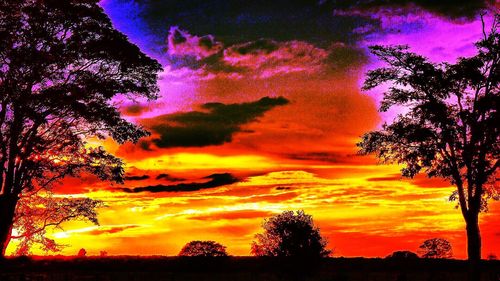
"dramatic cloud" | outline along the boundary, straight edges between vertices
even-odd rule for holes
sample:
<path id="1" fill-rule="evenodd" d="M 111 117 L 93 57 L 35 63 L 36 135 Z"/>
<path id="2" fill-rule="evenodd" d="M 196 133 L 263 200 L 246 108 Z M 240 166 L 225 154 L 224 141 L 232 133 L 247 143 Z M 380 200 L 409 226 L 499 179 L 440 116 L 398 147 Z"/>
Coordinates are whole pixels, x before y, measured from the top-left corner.
<path id="1" fill-rule="evenodd" d="M 208 35 L 200 37 L 191 35 L 186 31 L 182 30 L 175 26 L 170 28 L 169 33 L 167 38 L 168 48 L 167 53 L 174 58 L 177 56 L 184 57 L 191 57 L 198 60 L 208 57 L 217 53 L 221 51 L 223 47 L 222 43 L 216 41 L 212 35 Z"/>
<path id="2" fill-rule="evenodd" d="M 337 3 L 334 7 L 335 10 L 344 10 L 348 11 L 357 10 L 364 10 L 374 12 L 374 10 L 381 8 L 394 8 L 399 7 L 416 8 L 413 6 L 416 6 L 426 10 L 432 13 L 452 19 L 463 18 L 472 18 L 477 15 L 480 11 L 491 7 L 495 4 L 495 0 L 443 0 L 439 1 L 417 0 L 364 0 L 360 1 L 344 1 Z"/>
<path id="3" fill-rule="evenodd" d="M 297 72 L 307 72 L 311 73 L 319 71 L 323 66 L 328 54 L 326 50 L 318 48 L 311 44 L 300 41 L 276 42 L 277 41 L 260 39 L 260 40 L 235 45 L 225 50 L 222 61 L 233 69 L 238 69 L 242 72 L 251 72 L 254 77 L 265 78 L 280 74 L 287 74 Z"/>
<path id="4" fill-rule="evenodd" d="M 452 190 L 446 182 L 419 176 L 412 179 L 400 179 L 400 166 L 378 165 L 373 157 L 356 156 L 358 137 L 379 126 L 398 112 L 380 114 L 376 109 L 385 88 L 364 92 L 359 89 L 367 71 L 382 66 L 382 62 L 367 52 L 366 46 L 402 44 L 436 62 L 454 62 L 457 57 L 475 54 L 473 42 L 482 37 L 481 22 L 477 12 L 494 1 L 366 0 L 275 0 L 210 0 L 200 1 L 102 0 L 100 3 L 116 27 L 147 54 L 159 60 L 164 67 L 159 80 L 159 100 L 117 100 L 126 119 L 148 129 L 152 134 L 138 143 L 119 145 L 107 139 L 103 145 L 111 152 L 123 158 L 128 176 L 132 178 L 123 185 L 110 185 L 89 177 L 81 183 L 74 179 L 65 180 L 60 193 L 86 196 L 104 201 L 110 207 L 99 210 L 100 223 L 109 226 L 140 225 L 120 232 L 118 228 L 103 229 L 90 235 L 89 231 L 99 227 L 82 227 L 81 222 L 69 222 L 60 242 L 70 245 L 63 254 L 74 254 L 83 246 L 92 254 L 104 249 L 111 254 L 160 254 L 175 255 L 187 241 L 203 238 L 224 243 L 232 255 L 247 255 L 252 241 L 264 218 L 281 211 L 302 209 L 311 214 L 340 256 L 384 256 L 396 249 L 416 249 L 421 242 L 431 236 L 444 236 L 452 242 L 458 259 L 466 256 L 463 218 L 448 199 Z M 484 252 L 500 252 L 498 240 L 498 217 L 500 205 L 496 201 L 481 218 Z M 491 27 L 492 17 L 490 13 L 485 17 L 485 27 Z M 361 243 L 359 247 L 352 247 L 353 238 Z M 150 177 L 137 182 L 144 175 Z"/>
<path id="5" fill-rule="evenodd" d="M 179 181 L 183 181 L 186 179 L 171 176 L 171 175 L 163 173 L 160 174 L 156 176 L 156 180 L 164 180 L 174 182 Z"/>
<path id="6" fill-rule="evenodd" d="M 267 78 L 279 75 L 284 75 L 298 72 L 309 73 L 322 73 L 331 70 L 354 66 L 365 61 L 364 50 L 339 42 L 331 44 L 324 49 L 307 42 L 295 40 L 283 42 L 270 39 L 260 39 L 224 47 L 222 43 L 216 41 L 213 35 L 207 35 L 200 37 L 191 34 L 174 26 L 170 31 L 168 37 L 168 63 L 171 70 L 170 75 L 186 74 L 185 68 L 192 70 L 191 74 L 201 79 L 219 78 L 223 76 L 227 78 Z M 132 113 L 140 109 L 132 106 L 126 110 Z"/>
<path id="7" fill-rule="evenodd" d="M 331 41 L 348 41 L 350 36 L 347 31 L 357 26 L 358 22 L 349 17 L 338 17 L 331 15 L 334 7 L 333 1 L 313 1 L 301 0 L 297 1 L 277 0 L 273 1 L 259 0 L 254 1 L 240 0 L 228 1 L 224 0 L 190 1 L 179 0 L 171 1 L 122 0 L 109 0 L 102 5 L 109 7 L 115 5 L 133 5 L 135 11 L 134 18 L 140 19 L 140 26 L 144 25 L 148 32 L 155 35 L 159 38 L 166 38 L 170 26 L 177 26 L 198 34 L 213 34 L 216 38 L 220 38 L 225 45 L 229 45 L 266 38 L 272 38 L 280 41 L 301 40 L 306 41 L 313 39 L 319 44 Z"/>
<path id="8" fill-rule="evenodd" d="M 122 107 L 122 111 L 125 115 L 132 116 L 138 116 L 143 113 L 146 109 L 146 107 L 139 104 L 133 104 L 131 105 Z"/>
<path id="9" fill-rule="evenodd" d="M 186 192 L 195 191 L 223 186 L 228 185 L 235 183 L 239 181 L 239 179 L 228 173 L 224 173 L 220 174 L 213 174 L 203 178 L 210 180 L 200 183 L 196 182 L 190 183 L 182 183 L 174 185 L 160 185 L 140 187 L 130 188 L 119 188 L 119 190 L 129 193 L 150 192 Z"/>
<path id="10" fill-rule="evenodd" d="M 242 131 L 242 125 L 255 121 L 266 112 L 277 106 L 286 105 L 289 101 L 283 97 L 274 98 L 266 97 L 254 102 L 235 104 L 207 103 L 202 106 L 203 111 L 196 111 L 163 115 L 153 119 L 145 120 L 143 123 L 153 131 L 159 138 L 153 138 L 152 142 L 159 148 L 184 147 L 200 147 L 212 145 L 220 145 L 229 142 L 231 142 L 234 134 Z"/>
<path id="11" fill-rule="evenodd" d="M 150 176 L 148 175 L 143 175 L 139 176 L 125 176 L 125 181 L 140 181 L 145 180 L 150 178 Z"/>

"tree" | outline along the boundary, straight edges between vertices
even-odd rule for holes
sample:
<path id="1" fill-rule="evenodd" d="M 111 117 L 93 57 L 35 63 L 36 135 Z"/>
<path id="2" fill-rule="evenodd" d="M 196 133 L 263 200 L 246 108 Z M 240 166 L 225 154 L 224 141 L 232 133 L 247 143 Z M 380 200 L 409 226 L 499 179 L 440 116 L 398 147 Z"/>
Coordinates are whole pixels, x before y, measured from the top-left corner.
<path id="1" fill-rule="evenodd" d="M 83 248 L 82 248 L 78 251 L 77 256 L 78 257 L 86 257 L 87 251 Z"/>
<path id="2" fill-rule="evenodd" d="M 441 238 L 434 238 L 424 241 L 419 247 L 419 252 L 422 258 L 436 258 L 445 259 L 453 257 L 452 247 L 449 241 Z"/>
<path id="3" fill-rule="evenodd" d="M 418 255 L 410 251 L 396 251 L 385 257 L 388 259 L 417 259 L 419 258 Z"/>
<path id="4" fill-rule="evenodd" d="M 156 82 L 161 65 L 145 55 L 122 34 L 113 28 L 111 22 L 98 4 L 98 0 L 0 0 L 0 255 L 4 257 L 6 248 L 12 238 L 25 239 L 21 243 L 25 249 L 32 243 L 41 243 L 49 249 L 56 249 L 54 241 L 44 238 L 45 229 L 71 219 L 82 219 L 97 223 L 96 209 L 102 203 L 90 199 L 53 197 L 51 191 L 56 183 L 67 176 L 76 176 L 82 173 L 92 174 L 103 180 L 123 182 L 123 162 L 100 147 L 91 146 L 86 140 L 111 137 L 119 143 L 136 141 L 148 132 L 123 119 L 117 107 L 117 100 L 134 98 L 154 99 L 158 90 Z M 12 233 L 13 226 L 17 231 Z"/>
<path id="5" fill-rule="evenodd" d="M 489 255 L 488 253 L 487 260 L 497 260 L 498 258 L 494 253 L 490 253 Z"/>
<path id="6" fill-rule="evenodd" d="M 481 241 L 479 225 L 479 213 L 487 210 L 488 199 L 499 199 L 499 186 L 495 185 L 499 162 L 499 151 L 500 117 L 498 109 L 500 104 L 499 86 L 500 76 L 499 62 L 500 58 L 499 34 L 497 30 L 500 18 L 497 14 L 491 32 L 484 32 L 484 38 L 476 43 L 478 54 L 468 58 L 459 58 L 455 64 L 442 63 L 436 64 L 417 54 L 410 52 L 406 46 L 372 46 L 371 51 L 389 66 L 368 72 L 363 89 L 367 90 L 386 83 L 391 83 L 389 88 L 384 94 L 380 109 L 384 111 L 397 106 L 402 112 L 389 124 L 384 124 L 381 130 L 366 133 L 359 144 L 361 154 L 375 153 L 382 162 L 404 164 L 402 175 L 410 178 L 423 171 L 430 177 L 442 177 L 456 187 L 449 200 L 456 200 L 466 223 L 468 260 L 479 260 L 481 256 Z"/>
<path id="7" fill-rule="evenodd" d="M 295 213 L 292 211 L 286 211 L 282 213 L 265 220 L 262 226 L 264 229 L 264 233 L 255 235 L 257 241 L 252 242 L 252 254 L 259 256 L 296 257 L 301 257 L 308 258 L 326 257 L 332 252 L 326 249 L 327 241 L 321 236 L 320 231 L 313 223 L 312 216 L 304 213 L 301 209 Z"/>
<path id="8" fill-rule="evenodd" d="M 184 246 L 181 250 L 178 255 L 180 256 L 201 257 L 224 257 L 228 256 L 226 251 L 226 247 L 214 241 L 191 241 Z"/>

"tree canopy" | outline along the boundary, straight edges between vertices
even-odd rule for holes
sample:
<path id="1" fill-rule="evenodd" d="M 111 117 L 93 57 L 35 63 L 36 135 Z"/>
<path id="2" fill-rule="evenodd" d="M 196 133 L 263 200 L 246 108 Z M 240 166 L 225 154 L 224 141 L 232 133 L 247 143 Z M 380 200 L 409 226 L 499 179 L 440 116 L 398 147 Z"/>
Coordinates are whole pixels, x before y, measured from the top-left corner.
<path id="1" fill-rule="evenodd" d="M 262 226 L 265 232 L 255 235 L 256 240 L 252 244 L 252 253 L 257 256 L 297 257 L 308 258 L 326 257 L 330 255 L 331 251 L 326 249 L 327 240 L 321 236 L 319 228 L 314 225 L 311 215 L 307 214 L 301 210 L 296 212 L 292 211 L 286 211 L 282 213 L 265 220 Z"/>
<path id="2" fill-rule="evenodd" d="M 385 67 L 369 71 L 363 89 L 368 90 L 384 84 L 389 85 L 388 90 L 384 92 L 380 110 L 385 111 L 394 108 L 400 112 L 391 123 L 384 123 L 381 129 L 365 134 L 359 144 L 361 154 L 374 153 L 381 162 L 403 164 L 402 176 L 413 177 L 420 172 L 424 172 L 430 177 L 438 177 L 446 179 L 457 187 L 449 199 L 457 201 L 467 225 L 469 258 L 479 260 L 481 245 L 478 218 L 479 211 L 487 211 L 487 203 L 489 199 L 499 199 L 499 186 L 495 184 L 499 165 L 500 143 L 500 116 L 498 111 L 500 104 L 499 84 L 500 80 L 500 35 L 497 30 L 500 16 L 496 15 L 492 28 L 488 33 L 484 28 L 484 38 L 476 43 L 477 55 L 468 58 L 460 57 L 455 64 L 445 63 L 435 63 L 420 55 L 410 52 L 408 46 L 371 46 L 371 52 L 386 63 Z"/>
<path id="3" fill-rule="evenodd" d="M 181 250 L 178 255 L 180 256 L 199 257 L 223 257 L 228 256 L 226 251 L 226 247 L 221 244 L 214 241 L 191 241 L 184 246 Z"/>
<path id="4" fill-rule="evenodd" d="M 422 258 L 452 258 L 453 256 L 452 246 L 450 242 L 445 239 L 439 238 L 434 238 L 424 241 L 419 247 L 419 252 Z"/>
<path id="5" fill-rule="evenodd" d="M 415 253 L 410 251 L 395 251 L 386 257 L 386 259 L 417 259 L 418 257 L 419 256 Z"/>
<path id="6" fill-rule="evenodd" d="M 146 131 L 122 118 L 116 102 L 120 99 L 155 99 L 157 92 L 157 74 L 162 65 L 144 54 L 122 34 L 113 28 L 110 20 L 98 4 L 98 0 L 0 0 L 0 84 L 0 254 L 4 254 L 7 245 L 12 237 L 12 225 L 20 231 L 18 237 L 32 238 L 44 231 L 45 227 L 58 224 L 68 219 L 88 219 L 96 224 L 95 204 L 87 200 L 70 200 L 48 201 L 43 203 L 44 209 L 33 204 L 51 198 L 51 189 L 56 182 L 67 176 L 75 176 L 81 173 L 90 173 L 103 180 L 121 182 L 123 177 L 123 162 L 100 147 L 92 146 L 86 141 L 93 139 L 113 138 L 116 142 L 136 141 L 141 137 L 147 135 Z M 42 216 L 45 221 L 35 229 L 28 225 L 29 219 L 23 213 L 29 208 L 34 216 Z M 57 204 L 58 213 L 47 216 L 51 209 L 50 204 Z"/>

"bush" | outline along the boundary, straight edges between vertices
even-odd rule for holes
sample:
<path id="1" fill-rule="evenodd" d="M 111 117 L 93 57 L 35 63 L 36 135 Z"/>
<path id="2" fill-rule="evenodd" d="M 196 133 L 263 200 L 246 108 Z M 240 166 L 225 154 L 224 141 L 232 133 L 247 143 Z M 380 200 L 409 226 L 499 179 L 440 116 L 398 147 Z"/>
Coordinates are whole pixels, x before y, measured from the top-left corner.
<path id="1" fill-rule="evenodd" d="M 184 246 L 181 250 L 178 255 L 180 256 L 203 257 L 224 257 L 228 256 L 226 251 L 226 247 L 214 241 L 191 241 Z"/>
<path id="2" fill-rule="evenodd" d="M 255 236 L 257 240 L 252 243 L 252 254 L 259 256 L 296 257 L 327 257 L 332 252 L 326 249 L 327 241 L 321 235 L 319 229 L 314 224 L 311 216 L 304 213 L 304 211 L 298 211 L 295 213 L 292 211 L 286 211 L 281 214 L 277 215 L 265 220 L 263 224 L 264 232 Z"/>

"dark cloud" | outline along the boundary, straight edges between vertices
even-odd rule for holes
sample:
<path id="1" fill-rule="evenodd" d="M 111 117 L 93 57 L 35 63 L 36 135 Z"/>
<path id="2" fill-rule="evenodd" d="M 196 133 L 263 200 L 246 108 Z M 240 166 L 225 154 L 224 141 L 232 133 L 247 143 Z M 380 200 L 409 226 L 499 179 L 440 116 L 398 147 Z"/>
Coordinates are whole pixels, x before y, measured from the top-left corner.
<path id="1" fill-rule="evenodd" d="M 366 53 L 364 49 L 357 47 L 353 45 L 349 45 L 340 43 L 337 43 L 328 48 L 329 53 L 324 63 L 333 70 L 340 70 L 349 68 L 353 68 L 359 66 L 368 62 L 368 58 Z"/>
<path id="2" fill-rule="evenodd" d="M 437 15 L 452 19 L 463 18 L 472 18 L 478 14 L 482 10 L 492 6 L 495 4 L 495 0 L 440 0 L 438 1 L 432 0 L 356 0 L 356 1 L 353 0 L 349 1 L 338 1 L 334 9 L 343 9 L 347 10 L 352 9 L 357 9 L 357 10 L 378 8 L 385 7 L 402 7 L 410 5 L 415 5 Z"/>
<path id="3" fill-rule="evenodd" d="M 387 176 L 381 177 L 375 177 L 369 178 L 366 180 L 372 182 L 389 181 L 398 181 L 403 179 L 401 175 L 399 174 L 392 174 Z"/>
<path id="4" fill-rule="evenodd" d="M 190 0 L 157 1 L 147 0 L 113 0 L 117 3 L 133 3 L 137 11 L 137 15 L 148 28 L 150 33 L 159 35 L 159 38 L 165 38 L 169 27 L 176 26 L 189 30 L 196 34 L 212 34 L 227 45 L 257 40 L 261 38 L 271 38 L 280 41 L 298 40 L 311 41 L 320 44 L 328 44 L 332 41 L 340 41 L 345 42 L 350 40 L 352 35 L 349 31 L 372 20 L 370 19 L 351 17 L 333 16 L 332 12 L 335 6 L 334 1 L 286 0 L 255 0 L 251 1 L 245 0 L 208 0 L 204 1 Z M 186 38 L 178 35 L 178 41 L 182 43 Z"/>
<path id="5" fill-rule="evenodd" d="M 150 178 L 150 176 L 149 175 L 145 175 L 137 176 L 133 175 L 135 176 L 126 176 L 124 177 L 125 181 L 140 181 L 145 180 Z"/>
<path id="6" fill-rule="evenodd" d="M 234 51 L 242 55 L 253 54 L 258 54 L 262 52 L 268 54 L 278 49 L 279 48 L 279 44 L 272 40 L 260 39 L 255 41 L 242 44 L 234 48 Z"/>
<path id="7" fill-rule="evenodd" d="M 174 185 L 160 185 L 140 187 L 130 188 L 119 188 L 119 190 L 129 193 L 150 192 L 184 192 L 195 191 L 229 185 L 240 181 L 230 173 L 222 173 L 220 174 L 213 174 L 202 179 L 207 179 L 209 180 L 204 182 L 198 183 L 199 182 L 187 183 L 182 183 Z"/>
<path id="8" fill-rule="evenodd" d="M 212 145 L 220 145 L 232 141 L 233 134 L 243 131 L 241 126 L 254 121 L 268 111 L 275 107 L 287 104 L 288 100 L 282 97 L 275 98 L 265 97 L 255 102 L 236 104 L 207 103 L 202 106 L 203 111 L 196 111 L 163 115 L 158 117 L 153 120 L 144 120 L 144 124 L 160 137 L 151 140 L 156 146 L 161 148 L 182 147 L 200 147 Z M 148 122 L 153 124 L 148 126 Z"/>
<path id="9" fill-rule="evenodd" d="M 186 179 L 174 177 L 168 174 L 163 173 L 156 176 L 156 180 L 165 180 L 173 182 L 179 181 L 183 181 L 186 180 Z"/>
<path id="10" fill-rule="evenodd" d="M 325 151 L 326 152 L 314 152 L 300 153 L 286 154 L 285 156 L 290 159 L 299 160 L 306 160 L 317 161 L 335 163 L 345 162 L 348 155 L 333 152 L 329 152 Z"/>
<path id="11" fill-rule="evenodd" d="M 125 115 L 133 116 L 137 116 L 147 110 L 147 107 L 143 106 L 139 104 L 134 104 L 127 106 L 123 107 L 123 109 L 122 110 Z"/>
<path id="12" fill-rule="evenodd" d="M 283 41 L 298 40 L 310 42 L 320 46 L 326 47 L 333 41 L 351 43 L 361 38 L 355 31 L 359 27 L 375 24 L 379 21 L 369 15 L 380 8 L 396 8 L 416 6 L 438 15 L 451 19 L 460 18 L 471 18 L 481 10 L 495 4 L 495 0 L 320 0 L 316 1 L 306 0 L 230 0 L 175 0 L 165 1 L 143 0 L 109 0 L 103 4 L 106 8 L 126 5 L 134 8 L 129 17 L 138 20 L 143 32 L 155 38 L 152 43 L 158 46 L 162 44 L 167 36 L 170 27 L 178 26 L 196 34 L 211 34 L 220 40 L 227 46 L 267 38 Z M 177 31 L 174 42 L 185 43 L 189 39 Z M 207 38 L 199 42 L 213 43 Z M 355 11 L 369 11 L 366 13 L 349 13 Z M 346 13 L 335 13 L 335 11 L 343 11 Z"/>

